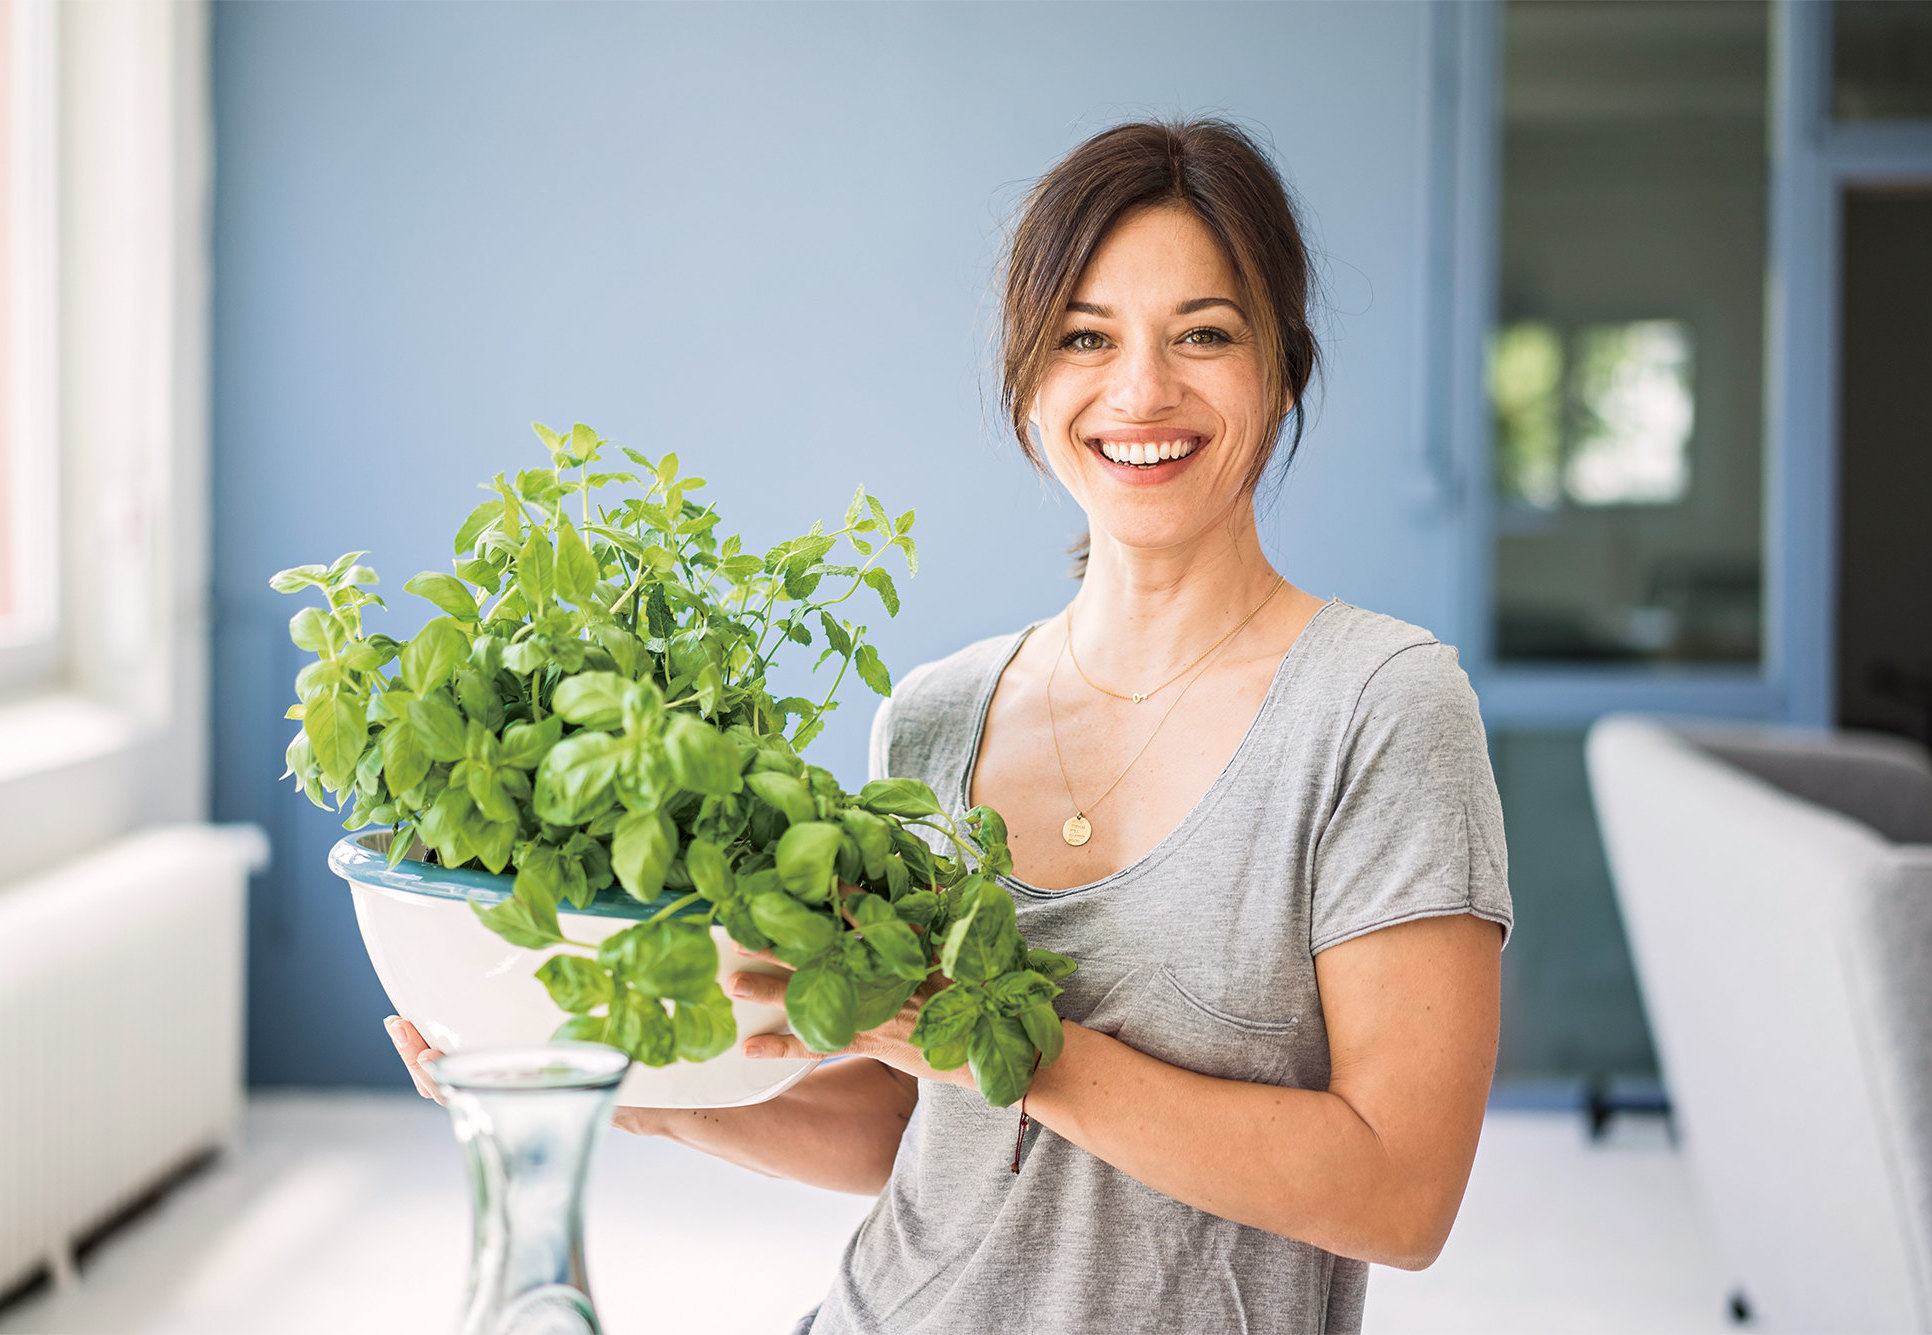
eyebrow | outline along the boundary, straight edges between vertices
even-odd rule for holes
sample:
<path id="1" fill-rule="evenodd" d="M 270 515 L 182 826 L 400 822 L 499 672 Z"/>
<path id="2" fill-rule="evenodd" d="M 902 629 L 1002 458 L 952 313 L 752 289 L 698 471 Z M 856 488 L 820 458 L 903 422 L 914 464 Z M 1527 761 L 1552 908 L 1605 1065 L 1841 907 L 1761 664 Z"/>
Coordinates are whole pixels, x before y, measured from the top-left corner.
<path id="1" fill-rule="evenodd" d="M 1213 306 L 1226 306 L 1245 319 L 1245 313 L 1239 305 L 1230 299 L 1222 297 L 1203 297 L 1184 302 L 1175 308 L 1174 315 L 1187 315 Z M 1087 302 L 1072 301 L 1067 304 L 1068 312 L 1089 314 L 1104 319 L 1113 317 L 1114 313 L 1111 308 Z"/>

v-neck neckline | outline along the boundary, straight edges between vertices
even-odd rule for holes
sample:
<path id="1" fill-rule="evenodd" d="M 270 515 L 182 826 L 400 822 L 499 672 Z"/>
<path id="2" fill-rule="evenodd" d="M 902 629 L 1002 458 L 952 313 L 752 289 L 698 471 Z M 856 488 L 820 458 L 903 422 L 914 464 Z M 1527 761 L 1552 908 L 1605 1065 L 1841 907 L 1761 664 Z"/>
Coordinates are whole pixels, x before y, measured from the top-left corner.
<path id="1" fill-rule="evenodd" d="M 1332 597 L 1316 610 L 1277 663 L 1268 687 L 1239 744 L 1212 783 L 1182 819 L 1163 839 L 1136 859 L 1096 880 L 1060 889 L 1039 887 L 1008 874 L 996 874 L 996 879 L 1008 888 L 1037 899 L 1053 899 L 1106 887 L 1139 872 L 1176 850 L 1203 820 L 1246 757 L 1284 693 L 1283 685 L 1312 630 L 1331 608 L 1347 605 Z M 969 809 L 972 780 L 978 764 L 991 703 L 1003 674 L 1031 633 L 1053 618 L 1048 616 L 1022 628 L 982 682 L 975 705 L 972 738 L 955 780 L 955 807 L 961 811 Z"/>

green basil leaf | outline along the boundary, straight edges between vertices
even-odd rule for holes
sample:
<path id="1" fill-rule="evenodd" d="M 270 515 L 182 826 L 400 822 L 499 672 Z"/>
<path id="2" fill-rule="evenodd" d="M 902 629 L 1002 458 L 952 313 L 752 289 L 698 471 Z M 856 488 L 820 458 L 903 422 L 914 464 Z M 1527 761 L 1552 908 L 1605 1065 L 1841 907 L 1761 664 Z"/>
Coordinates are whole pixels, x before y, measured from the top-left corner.
<path id="1" fill-rule="evenodd" d="M 536 975 L 546 988 L 553 1002 L 561 1009 L 571 1012 L 586 1012 L 613 1001 L 614 991 L 610 974 L 593 960 L 571 954 L 559 954 L 551 957 L 540 966 Z"/>
<path id="2" fill-rule="evenodd" d="M 331 637 L 327 627 L 333 620 L 321 609 L 314 607 L 304 607 L 291 618 L 289 625 L 290 637 L 296 647 L 318 653 L 324 652 L 328 649 Z"/>
<path id="3" fill-rule="evenodd" d="M 1072 974 L 1078 967 L 1075 961 L 1064 955 L 1048 950 L 1035 948 L 1027 951 L 1028 967 L 1056 982 Z"/>
<path id="4" fill-rule="evenodd" d="M 498 499 L 493 499 L 478 505 L 458 528 L 454 543 L 454 554 L 459 556 L 466 552 L 473 550 L 477 537 L 500 518 L 502 513 L 502 502 Z"/>
<path id="5" fill-rule="evenodd" d="M 525 770 L 536 769 L 544 757 L 561 739 L 563 719 L 554 713 L 549 715 L 540 723 L 512 723 L 505 729 L 499 755 L 501 763 Z"/>
<path id="6" fill-rule="evenodd" d="M 442 685 L 457 665 L 467 657 L 470 649 L 469 638 L 455 618 L 439 617 L 431 620 L 412 638 L 402 652 L 400 668 L 404 684 L 420 696 Z"/>
<path id="7" fill-rule="evenodd" d="M 848 1046 L 856 1035 L 857 1000 L 852 981 L 836 968 L 826 965 L 808 965 L 793 973 L 786 990 L 786 1013 L 792 1030 L 811 1051 L 821 1053 L 835 1052 Z"/>
<path id="8" fill-rule="evenodd" d="M 439 691 L 435 695 L 408 700 L 405 706 L 408 725 L 427 756 L 433 761 L 451 763 L 463 759 L 467 732 L 465 722 L 445 693 Z"/>
<path id="9" fill-rule="evenodd" d="M 323 780 L 330 788 L 340 791 L 350 785 L 366 740 L 366 720 L 363 702 L 354 696 L 330 693 L 307 704 L 302 730 L 308 736 L 315 761 L 320 765 Z"/>
<path id="10" fill-rule="evenodd" d="M 539 608 L 553 600 L 554 593 L 554 550 L 547 535 L 542 529 L 533 528 L 517 555 L 517 578 L 519 590 L 530 607 Z"/>
<path id="11" fill-rule="evenodd" d="M 550 1037 L 550 1042 L 581 1042 L 604 1043 L 609 1018 L 605 1016 L 573 1015 L 555 1030 Z"/>
<path id="12" fill-rule="evenodd" d="M 1008 893 L 995 882 L 981 882 L 978 893 L 967 912 L 947 933 L 941 959 L 945 974 L 958 981 L 983 982 L 1003 972 L 1016 937 L 1014 905 Z"/>
<path id="13" fill-rule="evenodd" d="M 445 613 L 462 621 L 476 621 L 479 615 L 475 597 L 468 586 L 452 575 L 439 572 L 426 571 L 418 574 L 405 583 L 404 589 L 427 599 Z"/>
<path id="14" fill-rule="evenodd" d="M 478 859 L 493 873 L 501 872 L 507 866 L 517 833 L 517 823 L 514 819 L 500 820 L 488 819 L 484 812 L 478 811 L 467 832 L 470 843 Z"/>
<path id="15" fill-rule="evenodd" d="M 985 1009 L 985 994 L 974 985 L 956 984 L 936 992 L 923 1003 L 909 1040 L 923 1050 L 931 1046 L 969 1039 Z"/>
<path id="16" fill-rule="evenodd" d="M 736 1022 L 729 1003 L 721 996 L 714 1000 L 698 1003 L 679 1001 L 675 1006 L 674 1028 L 678 1056 L 688 1061 L 704 1061 L 723 1052 L 731 1046 L 736 1037 Z"/>
<path id="17" fill-rule="evenodd" d="M 760 932 L 776 944 L 804 956 L 815 954 L 829 946 L 837 934 L 837 929 L 830 918 L 809 908 L 781 891 L 758 893 L 749 898 L 750 916 Z"/>
<path id="18" fill-rule="evenodd" d="M 816 806 L 809 787 L 804 780 L 790 774 L 766 770 L 755 770 L 743 776 L 745 784 L 763 801 L 784 815 L 788 823 L 802 823 L 816 819 Z"/>
<path id="19" fill-rule="evenodd" d="M 608 733 L 586 732 L 567 737 L 550 750 L 537 770 L 535 789 L 535 808 L 537 816 L 551 824 L 568 825 L 583 823 L 607 807 L 614 798 L 610 788 L 620 759 L 619 741 Z"/>
<path id="20" fill-rule="evenodd" d="M 941 907 L 939 897 L 931 891 L 919 890 L 900 896 L 894 903 L 895 912 L 902 920 L 922 928 L 929 928 L 938 918 Z"/>
<path id="21" fill-rule="evenodd" d="M 625 1051 L 636 1061 L 654 1067 L 667 1065 L 676 1059 L 676 1036 L 671 1018 L 657 999 L 630 991 L 613 1003 L 604 1041 Z"/>
<path id="22" fill-rule="evenodd" d="M 666 716 L 663 748 L 673 777 L 678 786 L 695 793 L 723 795 L 740 791 L 743 785 L 740 773 L 741 758 L 737 748 L 728 735 L 687 713 L 675 711 Z"/>
<path id="23" fill-rule="evenodd" d="M 981 804 L 966 813 L 965 822 L 981 852 L 982 865 L 988 871 L 1000 874 L 1010 874 L 1013 864 L 1008 845 L 1008 832 L 1003 818 L 993 808 Z"/>
<path id="24" fill-rule="evenodd" d="M 385 727 L 379 736 L 385 781 L 391 792 L 399 796 L 414 791 L 427 775 L 431 762 L 412 726 L 405 721 Z"/>
<path id="25" fill-rule="evenodd" d="M 685 862 L 695 889 L 708 900 L 715 903 L 731 898 L 736 892 L 735 878 L 723 851 L 709 839 L 693 836 L 685 847 Z"/>
<path id="26" fill-rule="evenodd" d="M 671 919 L 649 925 L 638 937 L 625 976 L 626 983 L 656 996 L 682 1001 L 699 1002 L 716 995 L 719 960 L 716 946 L 705 923 Z"/>
<path id="27" fill-rule="evenodd" d="M 613 837 L 611 857 L 613 871 L 627 892 L 640 901 L 648 902 L 661 894 L 665 874 L 677 852 L 677 832 L 669 817 L 659 810 L 627 813 L 619 822 Z"/>
<path id="28" fill-rule="evenodd" d="M 968 1044 L 969 1061 L 975 1082 L 987 1102 L 996 1107 L 1010 1106 L 1024 1094 L 1031 1080 L 1036 1048 L 1019 1020 L 999 1015 L 982 1015 Z"/>
<path id="29" fill-rule="evenodd" d="M 564 600 L 580 607 L 592 603 L 595 587 L 601 572 L 595 559 L 582 538 L 566 518 L 561 521 L 557 534 L 555 576 L 557 593 Z"/>
<path id="30" fill-rule="evenodd" d="M 841 827 L 828 822 L 813 821 L 791 825 L 780 838 L 775 849 L 776 866 L 781 882 L 796 895 L 808 900 L 823 900 L 829 898 L 834 888 L 834 865 L 842 835 Z"/>
<path id="31" fill-rule="evenodd" d="M 865 939 L 892 973 L 905 980 L 923 981 L 929 972 L 926 950 L 909 925 L 895 919 L 867 926 L 863 929 Z"/>
<path id="32" fill-rule="evenodd" d="M 1061 1053 L 1064 1043 L 1064 1027 L 1061 1019 L 1049 1004 L 1042 1002 L 1034 1005 L 1021 1012 L 1018 1017 L 1028 1038 L 1040 1052 L 1040 1066 L 1049 1066 Z"/>
<path id="33" fill-rule="evenodd" d="M 839 813 L 840 824 L 857 846 L 862 856 L 865 876 L 875 882 L 887 875 L 888 861 L 892 848 L 890 823 L 882 817 L 858 807 L 849 807 Z"/>
<path id="34" fill-rule="evenodd" d="M 856 1002 L 856 1028 L 860 1033 L 877 1028 L 896 1017 L 919 985 L 915 982 L 888 976 L 882 978 L 858 980 L 854 983 Z"/>
<path id="35" fill-rule="evenodd" d="M 552 699 L 552 708 L 566 719 L 581 726 L 602 730 L 613 730 L 620 724 L 625 693 L 630 683 L 616 673 L 592 670 L 564 678 L 557 684 Z"/>
<path id="36" fill-rule="evenodd" d="M 540 906 L 534 906 L 513 895 L 494 907 L 485 909 L 479 901 L 471 900 L 471 906 L 483 923 L 511 944 L 534 949 L 561 943 L 563 939 L 553 909 L 546 914 Z"/>
<path id="37" fill-rule="evenodd" d="M 929 785 L 919 780 L 904 778 L 890 778 L 870 781 L 862 787 L 857 795 L 857 802 L 867 809 L 885 816 L 916 817 L 940 814 L 943 809 Z"/>
<path id="38" fill-rule="evenodd" d="M 1031 970 L 1004 973 L 987 984 L 988 995 L 1001 1013 L 1016 1017 L 1035 1004 L 1048 1004 L 1063 991 L 1044 975 Z"/>

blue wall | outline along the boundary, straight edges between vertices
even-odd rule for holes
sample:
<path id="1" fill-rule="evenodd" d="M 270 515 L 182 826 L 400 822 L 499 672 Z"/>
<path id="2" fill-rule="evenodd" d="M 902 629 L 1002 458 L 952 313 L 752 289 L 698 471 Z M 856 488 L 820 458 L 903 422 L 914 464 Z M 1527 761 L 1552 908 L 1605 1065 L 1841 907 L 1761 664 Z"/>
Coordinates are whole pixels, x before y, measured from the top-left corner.
<path id="1" fill-rule="evenodd" d="M 488 473 L 542 461 L 527 422 L 581 420 L 652 455 L 675 448 L 753 545 L 837 516 L 860 480 L 896 509 L 916 506 L 923 564 L 899 620 L 871 628 L 895 672 L 1055 610 L 1070 594 L 1062 551 L 1081 519 L 1003 440 L 982 377 L 999 224 L 1025 183 L 1085 135 L 1124 117 L 1185 111 L 1230 114 L 1273 140 L 1325 260 L 1330 374 L 1292 480 L 1263 521 L 1276 560 L 1302 586 L 1408 618 L 1456 640 L 1452 532 L 1432 504 L 1423 437 L 1429 13 L 1422 4 L 735 5 L 229 3 L 216 10 L 214 810 L 262 823 L 277 849 L 251 904 L 250 1072 L 255 1083 L 386 1083 L 403 1079 L 376 1022 L 388 1010 L 359 944 L 346 894 L 323 865 L 337 823 L 276 782 L 298 654 L 283 630 L 297 603 L 266 589 L 275 569 L 366 547 L 392 596 L 415 570 L 448 567 L 448 540 Z M 813 754 L 852 784 L 862 779 L 870 697 L 857 684 Z M 400 597 L 385 630 L 406 635 L 426 614 Z"/>

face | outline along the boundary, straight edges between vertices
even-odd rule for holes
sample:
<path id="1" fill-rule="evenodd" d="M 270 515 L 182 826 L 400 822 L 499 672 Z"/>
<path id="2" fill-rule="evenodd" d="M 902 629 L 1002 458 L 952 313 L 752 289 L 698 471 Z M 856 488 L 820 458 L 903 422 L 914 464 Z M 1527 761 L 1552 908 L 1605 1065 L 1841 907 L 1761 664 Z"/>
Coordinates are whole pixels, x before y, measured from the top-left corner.
<path id="1" fill-rule="evenodd" d="M 1270 427 L 1264 369 L 1234 268 L 1206 227 L 1184 207 L 1164 206 L 1140 212 L 1118 223 L 1100 245 L 1074 290 L 1032 412 L 1049 466 L 1087 514 L 1092 531 L 1132 548 L 1179 548 L 1208 530 L 1245 499 L 1243 481 Z"/>

